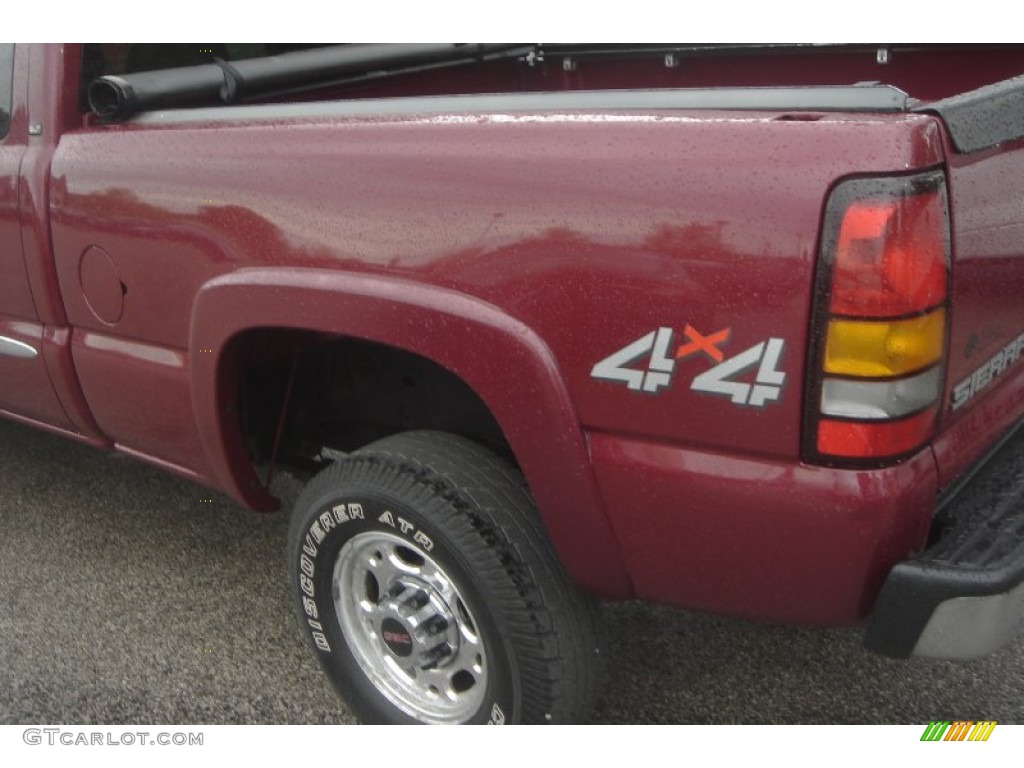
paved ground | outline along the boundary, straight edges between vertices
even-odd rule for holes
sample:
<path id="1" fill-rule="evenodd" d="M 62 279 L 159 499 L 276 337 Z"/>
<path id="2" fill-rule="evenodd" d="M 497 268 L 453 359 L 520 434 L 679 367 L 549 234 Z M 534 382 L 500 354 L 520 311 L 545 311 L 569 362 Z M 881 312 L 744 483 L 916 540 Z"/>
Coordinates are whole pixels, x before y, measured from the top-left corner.
<path id="1" fill-rule="evenodd" d="M 255 515 L 218 496 L 130 460 L 111 456 L 9 423 L 0 425 L 0 723 L 338 723 L 352 720 L 334 696 L 293 623 L 283 560 L 287 515 Z M 858 632 L 809 630 L 751 624 L 633 604 L 606 607 L 611 636 L 611 672 L 595 720 L 604 723 L 924 723 L 931 719 L 991 719 L 1024 723 L 1024 641 L 986 660 L 967 664 L 889 661 L 863 652 Z"/>

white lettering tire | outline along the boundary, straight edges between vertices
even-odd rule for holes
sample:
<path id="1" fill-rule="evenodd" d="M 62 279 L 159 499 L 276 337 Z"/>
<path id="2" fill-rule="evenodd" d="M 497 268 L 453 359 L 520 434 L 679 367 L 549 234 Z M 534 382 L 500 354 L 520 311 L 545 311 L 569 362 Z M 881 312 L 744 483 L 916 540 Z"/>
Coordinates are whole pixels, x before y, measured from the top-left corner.
<path id="1" fill-rule="evenodd" d="M 408 432 L 382 440 L 329 466 L 312 479 L 296 503 L 289 536 L 289 565 L 300 622 L 328 676 L 359 719 L 367 723 L 533 723 L 586 721 L 597 695 L 600 659 L 597 609 L 567 579 L 553 551 L 521 476 L 504 460 L 473 442 L 441 432 Z"/>

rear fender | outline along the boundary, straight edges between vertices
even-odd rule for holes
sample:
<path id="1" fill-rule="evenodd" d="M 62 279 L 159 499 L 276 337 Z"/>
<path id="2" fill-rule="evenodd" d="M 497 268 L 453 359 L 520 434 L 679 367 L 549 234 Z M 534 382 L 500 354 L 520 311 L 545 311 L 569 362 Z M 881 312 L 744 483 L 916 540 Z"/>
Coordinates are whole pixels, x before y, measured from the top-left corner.
<path id="1" fill-rule="evenodd" d="M 316 269 L 262 268 L 241 270 L 205 283 L 194 303 L 190 334 L 192 399 L 199 432 L 216 484 L 255 509 L 273 509 L 277 503 L 259 481 L 248 458 L 233 405 L 236 393 L 221 353 L 234 336 L 258 328 L 288 328 L 328 333 L 388 345 L 426 357 L 460 377 L 485 403 L 501 427 L 535 497 L 541 515 L 559 557 L 575 582 L 606 597 L 628 597 L 633 593 L 593 475 L 586 441 L 556 361 L 547 346 L 531 329 L 490 304 L 450 290 L 395 279 Z"/>

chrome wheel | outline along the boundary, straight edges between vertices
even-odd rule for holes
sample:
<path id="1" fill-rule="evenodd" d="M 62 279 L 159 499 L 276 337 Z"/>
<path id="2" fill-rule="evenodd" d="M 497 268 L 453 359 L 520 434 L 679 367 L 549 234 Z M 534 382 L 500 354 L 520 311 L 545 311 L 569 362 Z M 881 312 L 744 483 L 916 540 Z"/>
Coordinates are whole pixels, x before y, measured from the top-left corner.
<path id="1" fill-rule="evenodd" d="M 417 430 L 393 435 L 335 460 L 311 479 L 297 501 L 289 532 L 289 568 L 297 616 L 308 643 L 353 716 L 366 724 L 450 723 L 535 724 L 586 721 L 596 698 L 601 664 L 597 616 L 592 602 L 577 591 L 562 569 L 522 476 L 507 459 L 460 436 Z"/>
<path id="2" fill-rule="evenodd" d="M 451 576 L 425 551 L 402 537 L 381 531 L 360 532 L 343 546 L 335 561 L 333 573 L 333 599 L 340 628 L 352 654 L 372 684 L 396 707 L 417 720 L 435 723 L 465 722 L 477 713 L 483 703 L 487 688 L 487 657 L 477 624 Z"/>

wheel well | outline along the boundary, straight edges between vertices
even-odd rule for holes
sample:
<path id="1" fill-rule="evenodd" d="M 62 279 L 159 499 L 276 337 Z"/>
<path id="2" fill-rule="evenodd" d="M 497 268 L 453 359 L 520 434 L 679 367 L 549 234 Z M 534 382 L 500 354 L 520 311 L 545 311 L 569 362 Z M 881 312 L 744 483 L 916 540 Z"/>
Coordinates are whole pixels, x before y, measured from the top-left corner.
<path id="1" fill-rule="evenodd" d="M 480 397 L 456 375 L 425 357 L 390 346 L 345 337 L 286 329 L 258 329 L 234 338 L 224 356 L 229 368 L 235 372 L 239 423 L 245 445 L 257 471 L 275 466 L 301 474 L 313 473 L 329 459 L 330 451 L 347 453 L 386 436 L 405 431 L 425 429 L 455 433 L 486 446 L 515 463 L 514 457 L 498 424 Z"/>

